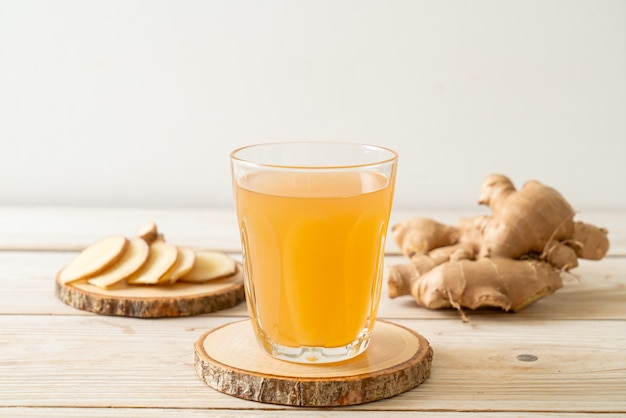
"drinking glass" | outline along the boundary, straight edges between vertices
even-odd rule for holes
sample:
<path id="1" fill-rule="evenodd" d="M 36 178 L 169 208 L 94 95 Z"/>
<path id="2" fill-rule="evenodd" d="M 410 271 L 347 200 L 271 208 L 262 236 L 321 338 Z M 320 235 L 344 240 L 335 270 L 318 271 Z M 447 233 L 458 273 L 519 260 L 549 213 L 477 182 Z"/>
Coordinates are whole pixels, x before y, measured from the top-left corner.
<path id="1" fill-rule="evenodd" d="M 374 328 L 382 284 L 385 241 L 392 204 L 398 155 L 392 150 L 378 146 L 350 143 L 308 142 L 283 142 L 251 145 L 234 150 L 230 156 L 234 194 L 242 246 L 244 278 L 247 304 L 254 333 L 262 348 L 273 357 L 299 363 L 325 363 L 341 361 L 357 356 L 367 348 Z"/>

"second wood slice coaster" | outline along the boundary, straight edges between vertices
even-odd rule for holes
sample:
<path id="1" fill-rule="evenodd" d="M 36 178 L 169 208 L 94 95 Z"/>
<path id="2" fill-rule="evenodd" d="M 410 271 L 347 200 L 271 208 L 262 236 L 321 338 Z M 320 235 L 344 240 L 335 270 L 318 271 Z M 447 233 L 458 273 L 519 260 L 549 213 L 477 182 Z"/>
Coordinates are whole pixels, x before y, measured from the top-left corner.
<path id="1" fill-rule="evenodd" d="M 186 283 L 182 282 L 167 286 L 129 285 L 117 285 L 109 289 L 104 289 L 90 284 L 85 280 L 65 284 L 61 283 L 58 276 L 55 281 L 55 294 L 63 302 L 75 308 L 103 315 L 110 315 L 149 318 L 191 316 L 207 313 L 229 308 L 243 302 L 245 298 L 242 269 L 238 265 L 238 271 L 234 275 L 201 283 Z"/>
<path id="2" fill-rule="evenodd" d="M 370 345 L 365 353 L 344 362 L 325 364 L 296 364 L 275 359 L 263 352 L 256 342 L 249 319 L 227 324 L 204 333 L 194 345 L 196 373 L 207 385 L 221 392 L 243 399 L 266 403 L 294 406 L 320 407 L 354 405 L 392 397 L 415 387 L 426 380 L 430 375 L 433 352 L 427 340 L 411 329 L 385 321 L 377 321 Z"/>

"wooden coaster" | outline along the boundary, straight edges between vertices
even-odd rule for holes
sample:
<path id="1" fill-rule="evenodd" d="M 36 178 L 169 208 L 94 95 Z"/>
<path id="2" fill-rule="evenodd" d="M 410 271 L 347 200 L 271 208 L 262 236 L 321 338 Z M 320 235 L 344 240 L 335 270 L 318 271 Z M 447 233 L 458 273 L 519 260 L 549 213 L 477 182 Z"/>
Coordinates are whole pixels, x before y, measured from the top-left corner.
<path id="1" fill-rule="evenodd" d="M 242 270 L 239 265 L 238 271 L 234 275 L 201 283 L 186 283 L 182 282 L 166 286 L 133 285 L 121 284 L 109 289 L 104 289 L 90 284 L 85 280 L 64 284 L 56 277 L 55 295 L 63 302 L 78 309 L 93 312 L 98 314 L 148 318 L 189 316 L 212 312 L 232 307 L 245 300 Z"/>
<path id="2" fill-rule="evenodd" d="M 196 372 L 207 385 L 221 392 L 243 399 L 266 403 L 310 407 L 355 405 L 391 397 L 404 392 L 424 382 L 430 375 L 433 352 L 427 340 L 419 334 L 407 328 L 386 321 L 377 321 L 370 345 L 364 353 L 352 359 L 340 363 L 314 364 L 297 364 L 275 359 L 267 354 L 258 346 L 249 319 L 227 324 L 204 333 L 196 342 L 194 347 Z"/>

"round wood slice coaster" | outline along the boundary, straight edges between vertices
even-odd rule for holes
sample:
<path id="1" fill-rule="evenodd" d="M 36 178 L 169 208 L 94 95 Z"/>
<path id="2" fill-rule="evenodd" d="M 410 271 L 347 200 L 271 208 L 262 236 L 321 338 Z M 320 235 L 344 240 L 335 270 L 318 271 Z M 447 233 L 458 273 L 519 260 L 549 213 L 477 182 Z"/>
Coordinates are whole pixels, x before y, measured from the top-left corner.
<path id="1" fill-rule="evenodd" d="M 407 328 L 386 321 L 377 321 L 369 348 L 362 354 L 345 362 L 320 364 L 298 364 L 274 359 L 263 351 L 256 342 L 249 319 L 227 324 L 204 333 L 196 342 L 194 347 L 196 372 L 207 385 L 221 392 L 243 399 L 266 403 L 294 406 L 320 407 L 354 405 L 392 397 L 413 388 L 426 380 L 430 375 L 433 351 L 428 342 L 423 336 Z"/>
<path id="2" fill-rule="evenodd" d="M 122 284 L 106 289 L 89 284 L 86 280 L 78 281 L 67 284 L 61 284 L 58 274 L 55 281 L 55 294 L 61 301 L 75 308 L 104 315 L 111 315 L 146 318 L 189 316 L 212 312 L 232 307 L 245 300 L 245 296 L 242 269 L 238 265 L 238 271 L 234 275 L 201 283 L 189 283 L 179 282 L 172 285 L 159 286 Z"/>

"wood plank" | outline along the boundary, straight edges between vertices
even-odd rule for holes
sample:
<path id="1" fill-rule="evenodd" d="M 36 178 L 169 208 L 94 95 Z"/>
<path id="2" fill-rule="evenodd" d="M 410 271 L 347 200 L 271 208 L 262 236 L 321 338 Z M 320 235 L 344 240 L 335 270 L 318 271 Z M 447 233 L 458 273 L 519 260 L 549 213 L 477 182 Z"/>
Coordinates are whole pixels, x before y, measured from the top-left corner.
<path id="1" fill-rule="evenodd" d="M 107 208 L 23 207 L 0 207 L 0 250 L 78 250 L 102 238 L 112 234 L 133 235 L 142 224 L 151 221 L 155 221 L 168 240 L 173 244 L 235 252 L 240 252 L 239 238 L 236 217 L 232 208 L 218 209 Z M 605 211 L 597 210 L 577 213 L 576 219 L 583 220 L 609 229 L 611 244 L 610 255 L 626 255 L 626 211 Z M 459 218 L 485 213 L 485 208 L 467 209 L 393 210 L 390 225 L 415 216 L 429 217 L 445 223 L 456 224 Z M 398 249 L 390 238 L 387 243 L 387 253 L 398 254 Z"/>
<path id="2" fill-rule="evenodd" d="M 468 410 L 475 410 L 483 406 L 483 402 L 491 402 L 494 411 L 507 410 L 532 411 L 539 407 L 546 411 L 564 410 L 581 411 L 603 411 L 622 412 L 626 406 L 625 392 L 626 336 L 623 322 L 599 321 L 529 321 L 512 318 L 507 321 L 484 320 L 471 326 L 471 330 L 447 329 L 441 325 L 435 326 L 437 337 L 427 332 L 423 334 L 432 341 L 436 360 L 433 364 L 432 385 L 447 389 L 436 393 L 437 400 L 454 404 L 460 400 Z M 407 407 L 412 404 L 431 403 L 433 394 L 411 390 L 400 397 L 396 402 L 406 402 Z M 536 361 L 520 361 L 519 356 L 536 356 Z M 425 323 L 418 322 L 417 327 L 424 329 Z M 610 337 L 612 330 L 617 333 Z"/>
<path id="3" fill-rule="evenodd" d="M 168 241 L 174 244 L 202 248 L 240 252 L 240 247 L 235 213 L 231 210 L 178 209 L 124 208 L 82 208 L 0 207 L 0 249 L 11 250 L 79 250 L 109 235 L 118 234 L 129 236 L 134 235 L 141 226 L 148 222 L 155 222 Z"/>
<path id="4" fill-rule="evenodd" d="M 371 411 L 497 411 L 626 413 L 626 350 L 626 338 L 623 321 L 580 321 L 528 320 L 510 316 L 504 318 L 487 317 L 467 325 L 455 320 L 402 320 L 397 322 L 427 337 L 434 350 L 432 375 L 423 385 L 396 397 L 349 408 Z M 254 403 L 219 393 L 207 387 L 195 374 L 193 367 L 193 343 L 204 330 L 229 322 L 230 318 L 208 316 L 154 320 L 115 317 L 83 316 L 0 316 L 0 363 L 4 377 L 0 381 L 0 407 L 97 408 L 197 408 L 246 410 L 271 409 L 271 405 Z M 536 355 L 536 361 L 519 361 L 519 355 Z"/>
<path id="5" fill-rule="evenodd" d="M 175 416 L 196 417 L 255 417 L 264 418 L 287 417 L 291 418 L 314 417 L 329 417 L 362 418 L 364 412 L 360 410 L 332 410 L 324 407 L 323 411 L 291 408 L 284 410 L 275 409 L 271 411 L 244 409 L 227 411 L 221 410 L 183 408 L 105 408 L 101 409 L 91 408 L 0 408 L 0 416 L 15 417 L 48 418 L 52 416 L 69 418 L 100 417 L 112 418 L 123 417 L 146 418 Z M 437 418 L 519 418 L 520 414 L 516 412 L 466 412 L 428 411 L 428 417 Z M 416 413 L 411 411 L 371 411 L 367 411 L 367 417 L 415 418 Z M 528 418 L 553 418 L 562 417 L 562 413 L 530 412 L 524 412 L 523 417 Z M 568 418 L 582 418 L 591 416 L 586 413 L 567 413 Z M 602 418 L 623 418 L 622 414 L 609 414 L 602 414 Z"/>
<path id="6" fill-rule="evenodd" d="M 524 318 L 565 319 L 626 319 L 626 310 L 623 305 L 626 300 L 626 258 L 610 257 L 597 262 L 583 260 L 580 267 L 572 272 L 580 277 L 568 276 L 565 281 L 564 287 L 552 295 L 539 301 L 517 314 L 505 314 L 499 311 L 467 312 L 471 320 L 486 317 L 516 316 Z M 38 314 L 89 315 L 89 313 L 72 308 L 59 301 L 54 295 L 54 278 L 58 270 L 74 257 L 76 253 L 66 252 L 38 252 L 0 251 L 0 314 Z M 390 300 L 384 283 L 379 312 L 381 318 L 393 319 L 412 318 L 435 319 L 458 319 L 458 314 L 453 310 L 441 310 L 433 311 L 417 306 L 409 295 Z M 246 304 L 241 304 L 218 313 L 223 316 L 247 317 Z M 387 256 L 386 261 L 387 265 L 397 264 L 406 262 L 405 258 L 398 256 Z"/>

